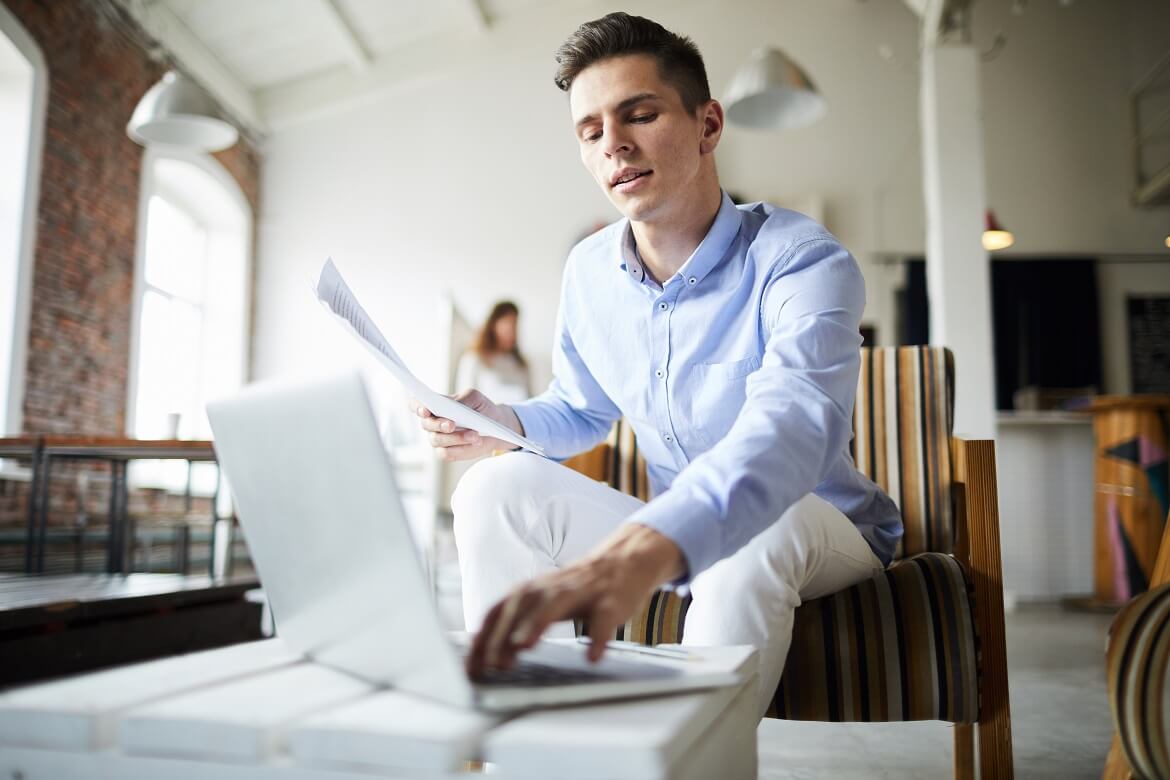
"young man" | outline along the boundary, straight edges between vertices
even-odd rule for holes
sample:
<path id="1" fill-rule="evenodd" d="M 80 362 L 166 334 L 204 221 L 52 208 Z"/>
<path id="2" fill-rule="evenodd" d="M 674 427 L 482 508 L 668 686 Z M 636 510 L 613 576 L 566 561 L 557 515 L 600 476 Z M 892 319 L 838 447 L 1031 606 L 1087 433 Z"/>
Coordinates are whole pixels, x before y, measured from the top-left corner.
<path id="1" fill-rule="evenodd" d="M 556 84 L 566 91 L 583 164 L 625 218 L 579 243 L 566 264 L 554 351 L 554 381 L 542 396 L 509 408 L 470 390 L 458 399 L 543 445 L 552 458 L 565 458 L 597 444 L 620 415 L 633 425 L 656 498 L 645 504 L 543 458 L 520 453 L 485 459 L 463 476 L 453 501 L 468 631 L 478 631 L 468 663 L 473 674 L 488 666 L 505 667 L 547 630 L 571 633 L 567 618 L 587 618 L 594 657 L 654 588 L 669 585 L 692 592 L 684 633 L 685 644 L 752 644 L 761 649 L 759 712 L 764 713 L 782 671 L 797 605 L 870 577 L 888 563 L 903 529 L 892 501 L 854 468 L 848 449 L 858 370 L 864 283 L 854 260 L 825 229 L 799 214 L 759 204 L 738 209 L 720 188 L 713 155 L 725 124 L 722 106 L 711 98 L 702 58 L 692 42 L 647 19 L 616 13 L 583 25 L 558 49 Z M 473 458 L 508 446 L 415 408 L 443 459 Z"/>

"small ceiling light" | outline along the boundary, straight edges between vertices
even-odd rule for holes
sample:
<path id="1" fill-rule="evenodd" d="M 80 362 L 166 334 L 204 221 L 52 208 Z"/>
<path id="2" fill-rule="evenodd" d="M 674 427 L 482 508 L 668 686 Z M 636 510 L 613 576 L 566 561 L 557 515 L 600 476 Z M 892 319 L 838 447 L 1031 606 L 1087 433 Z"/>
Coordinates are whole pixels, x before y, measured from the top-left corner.
<path id="1" fill-rule="evenodd" d="M 224 118 L 216 104 L 197 83 L 175 71 L 169 71 L 145 93 L 135 109 L 127 126 L 127 133 L 131 139 L 144 146 L 158 145 L 189 148 L 210 152 L 224 150 L 238 141 L 238 130 Z"/>
<path id="2" fill-rule="evenodd" d="M 1170 236 L 1167 236 L 1165 240 L 1165 244 L 1167 248 L 1170 248 Z"/>
<path id="3" fill-rule="evenodd" d="M 736 72 L 728 89 L 725 101 L 727 115 L 730 121 L 743 126 L 760 129 L 789 129 L 803 127 L 814 123 L 826 113 L 827 103 L 803 70 L 783 53 L 773 47 L 754 50 L 749 61 Z"/>
<path id="4" fill-rule="evenodd" d="M 986 209 L 985 214 L 985 230 L 982 235 L 982 244 L 984 249 L 990 252 L 1005 249 L 1014 244 L 1014 236 L 999 223 L 991 209 Z"/>

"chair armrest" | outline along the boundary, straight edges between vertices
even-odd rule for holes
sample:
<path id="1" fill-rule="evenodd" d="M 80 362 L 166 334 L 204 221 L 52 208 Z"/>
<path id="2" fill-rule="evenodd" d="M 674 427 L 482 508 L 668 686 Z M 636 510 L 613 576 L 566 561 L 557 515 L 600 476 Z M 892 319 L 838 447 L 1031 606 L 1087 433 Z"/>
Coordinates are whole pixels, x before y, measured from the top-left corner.
<path id="1" fill-rule="evenodd" d="M 975 621 L 979 634 L 982 682 L 981 687 L 980 724 L 990 724 L 986 739 L 981 728 L 980 753 L 985 766 L 1012 766 L 1012 751 L 1006 653 L 1001 553 L 994 440 L 971 440 L 951 437 L 956 531 L 955 555 L 964 566 L 974 591 Z"/>
<path id="2" fill-rule="evenodd" d="M 592 479 L 600 481 L 610 481 L 610 474 L 612 446 L 607 442 L 603 442 L 590 450 L 576 455 L 563 462 L 564 465 Z"/>

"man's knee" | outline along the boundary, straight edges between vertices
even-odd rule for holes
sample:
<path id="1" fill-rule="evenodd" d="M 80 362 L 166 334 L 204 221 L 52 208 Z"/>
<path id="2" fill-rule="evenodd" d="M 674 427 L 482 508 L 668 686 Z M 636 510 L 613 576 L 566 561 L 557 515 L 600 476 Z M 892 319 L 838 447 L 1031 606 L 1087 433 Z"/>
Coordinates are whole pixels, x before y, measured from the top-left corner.
<path id="1" fill-rule="evenodd" d="M 532 464 L 537 458 L 520 454 L 507 454 L 484 459 L 472 465 L 461 477 L 452 496 L 451 503 L 454 520 L 454 529 L 457 545 L 466 548 L 481 536 L 499 532 L 498 523 L 513 521 L 517 514 L 512 504 L 525 499 L 532 490 Z"/>
<path id="2" fill-rule="evenodd" d="M 719 602 L 733 602 L 763 589 L 770 592 L 777 590 L 796 594 L 808 570 L 826 542 L 826 512 L 835 512 L 835 508 L 811 492 L 795 503 L 775 521 L 731 556 L 718 562 L 697 578 L 694 590 Z"/>

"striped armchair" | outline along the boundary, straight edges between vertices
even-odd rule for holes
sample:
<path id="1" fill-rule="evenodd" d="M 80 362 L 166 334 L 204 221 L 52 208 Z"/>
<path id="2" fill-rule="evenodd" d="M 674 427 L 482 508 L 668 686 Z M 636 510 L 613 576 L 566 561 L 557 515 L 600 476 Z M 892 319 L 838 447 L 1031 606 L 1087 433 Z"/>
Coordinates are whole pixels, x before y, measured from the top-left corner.
<path id="1" fill-rule="evenodd" d="M 1168 516 L 1151 579 L 1151 589 L 1130 601 L 1116 616 L 1110 629 L 1106 652 L 1106 674 L 1110 701 L 1116 733 L 1103 775 L 1104 780 L 1155 779 L 1170 778 L 1170 518 Z"/>
<path id="2" fill-rule="evenodd" d="M 952 438 L 954 383 L 952 354 L 942 347 L 863 348 L 854 419 L 854 457 L 858 468 L 885 489 L 904 513 L 905 533 L 894 563 L 882 574 L 838 593 L 805 603 L 797 609 L 791 651 L 767 715 L 781 719 L 872 722 L 938 720 L 955 723 L 955 777 L 974 777 L 975 731 L 978 735 L 981 775 L 991 778 L 1012 778 L 1013 772 L 993 442 Z M 568 464 L 629 494 L 647 499 L 645 468 L 630 428 L 619 421 L 606 444 L 571 460 Z M 618 633 L 618 638 L 650 644 L 681 641 L 689 600 L 660 590 Z"/>

